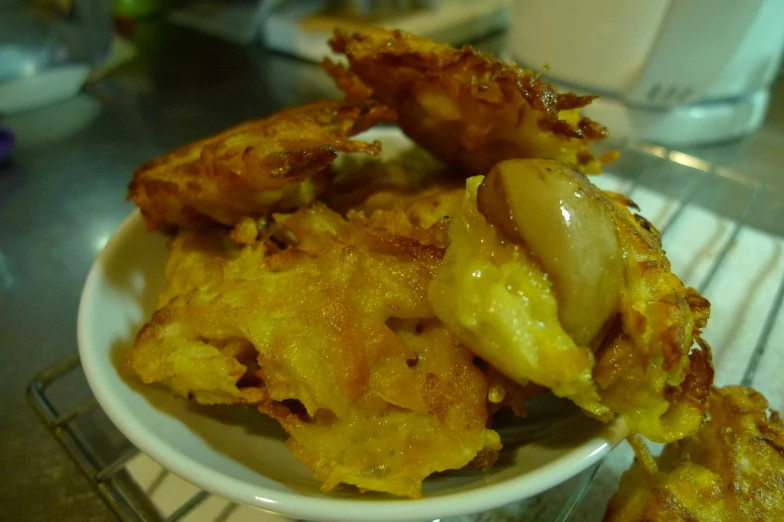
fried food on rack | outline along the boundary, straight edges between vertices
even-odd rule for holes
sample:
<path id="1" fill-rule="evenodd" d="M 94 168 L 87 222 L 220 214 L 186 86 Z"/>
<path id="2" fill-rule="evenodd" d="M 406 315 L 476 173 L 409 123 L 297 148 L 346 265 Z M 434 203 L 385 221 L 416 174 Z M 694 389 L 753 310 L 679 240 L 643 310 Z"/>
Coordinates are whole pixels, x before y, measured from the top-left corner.
<path id="1" fill-rule="evenodd" d="M 777 412 L 769 412 L 766 399 L 753 389 L 739 386 L 712 389 L 710 396 L 709 419 L 696 435 L 666 446 L 661 456 L 654 461 L 643 444 L 635 447 L 642 453 L 621 480 L 620 489 L 610 501 L 604 518 L 605 522 L 636 522 L 659 521 L 719 522 L 784 520 L 784 423 Z"/>
<path id="2" fill-rule="evenodd" d="M 146 164 L 136 171 L 129 188 L 129 196 L 141 210 L 149 228 L 154 229 L 175 225 L 190 227 L 206 227 L 216 222 L 232 226 L 245 216 L 264 216 L 273 211 L 292 210 L 313 202 L 326 185 L 328 168 L 340 152 L 362 152 L 373 155 L 379 153 L 379 144 L 350 139 L 355 135 L 381 122 L 394 119 L 394 113 L 377 103 L 318 102 L 307 106 L 281 111 L 266 119 L 244 123 L 210 138 L 189 144 Z"/>
<path id="3" fill-rule="evenodd" d="M 600 191 L 582 174 L 552 160 L 509 160 L 494 167 L 486 176 L 469 177 L 464 205 L 448 226 L 449 243 L 443 263 L 430 288 L 429 297 L 437 315 L 462 342 L 509 377 L 523 385 L 529 381 L 552 389 L 554 394 L 571 399 L 591 415 L 606 421 L 622 413 L 629 429 L 658 442 L 668 442 L 695 433 L 704 417 L 704 405 L 712 380 L 709 348 L 698 338 L 708 316 L 709 303 L 673 275 L 654 228 L 626 208 L 627 201 L 615 199 Z M 696 338 L 703 349 L 691 351 Z"/>
<path id="4" fill-rule="evenodd" d="M 343 483 L 409 497 L 421 497 L 421 480 L 433 473 L 479 463 L 490 466 L 501 446 L 497 433 L 487 429 L 487 387 L 481 370 L 473 364 L 474 356 L 435 317 L 425 292 L 444 255 L 437 234 L 411 224 L 400 210 L 379 211 L 368 217 L 351 211 L 345 218 L 318 203 L 294 213 L 273 215 L 274 221 L 256 242 L 242 247 L 238 255 L 230 248 L 222 250 L 226 237 L 200 238 L 205 232 L 184 231 L 174 242 L 169 277 L 184 294 L 173 297 L 140 332 L 124 366 L 146 382 L 167 384 L 175 393 L 205 404 L 237 403 L 256 404 L 260 411 L 277 419 L 291 436 L 287 444 L 296 457 L 312 467 L 326 492 Z M 203 264 L 202 257 L 217 251 L 220 261 Z"/>
<path id="5" fill-rule="evenodd" d="M 346 54 L 350 70 L 328 61 L 323 66 L 350 99 L 363 100 L 370 96 L 391 107 L 398 114 L 398 124 L 409 137 L 444 161 L 472 175 L 484 175 L 498 162 L 514 158 L 552 158 L 585 172 L 600 172 L 600 163 L 588 149 L 589 142 L 607 138 L 606 128 L 578 114 L 579 109 L 589 104 L 596 96 L 579 96 L 573 93 L 559 93 L 538 75 L 514 65 L 508 65 L 487 54 L 478 52 L 467 46 L 459 50 L 399 31 L 374 28 L 353 34 L 337 30 L 330 44 L 336 52 Z"/>

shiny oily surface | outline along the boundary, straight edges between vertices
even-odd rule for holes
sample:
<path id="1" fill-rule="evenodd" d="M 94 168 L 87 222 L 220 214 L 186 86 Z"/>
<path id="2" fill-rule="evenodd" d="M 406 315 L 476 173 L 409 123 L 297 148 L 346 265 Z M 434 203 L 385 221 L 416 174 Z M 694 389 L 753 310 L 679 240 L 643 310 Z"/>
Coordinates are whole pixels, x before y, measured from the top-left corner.
<path id="1" fill-rule="evenodd" d="M 598 189 L 582 174 L 551 160 L 507 160 L 493 167 L 479 188 L 477 202 L 480 212 L 510 240 L 529 249 L 544 270 L 552 280 L 558 300 L 560 321 L 566 331 L 578 345 L 588 346 L 618 311 L 620 291 L 623 284 L 623 270 L 619 245 L 611 215 Z"/>
<path id="2" fill-rule="evenodd" d="M 498 429 L 506 446 L 499 463 L 487 474 L 479 470 L 448 473 L 425 481 L 422 500 L 401 500 L 378 494 L 360 494 L 345 488 L 323 495 L 309 468 L 295 460 L 284 444 L 286 434 L 272 421 L 248 407 L 202 408 L 174 397 L 166 390 L 142 386 L 134 380 L 118 377 L 117 366 L 122 355 L 127 351 L 141 323 L 152 313 L 163 282 L 163 271 L 167 254 L 164 236 L 146 231 L 138 211 L 133 213 L 112 237 L 89 273 L 81 301 L 78 324 L 80 352 L 87 378 L 99 402 L 115 424 L 135 445 L 173 472 L 204 489 L 236 501 L 291 516 L 317 520 L 423 520 L 478 512 L 536 494 L 564 481 L 599 459 L 627 434 L 622 422 L 603 424 L 590 419 L 565 402 L 544 398 L 533 405 L 529 419 Z M 404 140 L 397 130 L 368 133 L 367 138 L 382 139 L 388 151 Z"/>

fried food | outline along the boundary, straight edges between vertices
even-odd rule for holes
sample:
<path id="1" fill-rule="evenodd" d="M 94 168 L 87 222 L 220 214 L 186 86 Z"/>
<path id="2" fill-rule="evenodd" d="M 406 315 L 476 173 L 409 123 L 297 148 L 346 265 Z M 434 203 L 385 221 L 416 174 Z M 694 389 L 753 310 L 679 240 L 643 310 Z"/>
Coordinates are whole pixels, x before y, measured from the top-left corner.
<path id="1" fill-rule="evenodd" d="M 455 178 L 449 168 L 421 149 L 412 147 L 387 160 L 353 155 L 341 158 L 336 165 L 336 172 L 329 187 L 320 199 L 330 208 L 344 215 L 351 210 L 371 215 L 375 210 L 405 209 L 414 201 L 430 195 L 436 195 L 454 189 L 464 189 L 464 181 Z"/>
<path id="2" fill-rule="evenodd" d="M 699 338 L 709 316 L 709 303 L 672 274 L 655 228 L 627 209 L 634 204 L 620 196 L 602 192 L 572 167 L 591 173 L 613 157 L 594 158 L 589 143 L 607 137 L 605 128 L 578 114 L 594 97 L 558 92 L 537 75 L 466 47 L 459 50 L 399 32 L 373 28 L 356 34 L 337 32 L 330 44 L 348 58 L 349 69 L 328 61 L 323 65 L 346 95 L 344 102 L 322 102 L 282 112 L 186 146 L 143 166 L 134 174 L 129 193 L 151 229 L 174 230 L 159 309 L 139 333 L 123 367 L 146 383 L 158 383 L 199 404 L 249 404 L 278 421 L 289 434 L 287 445 L 329 492 L 340 483 L 417 499 L 426 476 L 446 470 L 493 466 L 501 446 L 491 415 L 505 409 L 523 417 L 526 401 L 549 390 L 572 400 L 592 416 L 607 421 L 621 414 L 630 430 L 662 443 L 693 435 L 702 423 L 712 378 L 709 347 Z M 381 145 L 351 138 L 382 121 L 395 121 L 423 150 L 405 152 L 393 160 L 373 160 Z"/>
<path id="3" fill-rule="evenodd" d="M 239 249 L 237 244 L 229 238 L 224 228 L 212 227 L 204 230 L 181 229 L 168 245 L 169 255 L 165 269 L 166 286 L 159 296 L 158 308 L 164 307 L 173 297 L 186 294 L 205 284 L 218 284 L 222 278 L 222 268 L 225 261 L 235 258 L 239 255 Z"/>
<path id="4" fill-rule="evenodd" d="M 470 177 L 463 207 L 449 225 L 449 243 L 443 263 L 430 288 L 428 296 L 439 319 L 474 352 L 522 385 L 529 381 L 552 389 L 556 395 L 569 398 L 590 414 L 606 421 L 622 413 L 629 429 L 658 442 L 668 442 L 695 433 L 703 419 L 705 402 L 712 379 L 709 348 L 698 338 L 708 316 L 709 303 L 673 275 L 653 227 L 627 210 L 625 201 L 611 198 L 591 184 L 583 175 L 551 160 L 514 160 L 497 165 L 486 177 Z M 696 338 L 703 349 L 691 351 Z"/>
<path id="5" fill-rule="evenodd" d="M 472 175 L 484 175 L 498 162 L 514 158 L 552 158 L 585 172 L 600 172 L 600 163 L 586 147 L 591 141 L 604 139 L 608 134 L 603 126 L 579 115 L 579 109 L 589 104 L 596 96 L 579 96 L 573 93 L 559 93 L 536 74 L 513 65 L 504 64 L 488 54 L 478 52 L 467 46 L 459 50 L 402 32 L 374 28 L 358 33 L 336 32 L 330 43 L 334 50 L 348 57 L 349 71 L 328 60 L 323 66 L 350 99 L 365 100 L 369 96 L 391 107 L 397 113 L 399 127 L 417 143 L 447 163 Z"/>
<path id="6" fill-rule="evenodd" d="M 464 198 L 465 186 L 463 181 L 453 175 L 449 168 L 420 149 L 411 149 L 402 153 L 392 160 L 382 161 L 372 158 L 368 159 L 344 158 L 330 186 L 321 199 L 330 208 L 342 214 L 352 211 L 361 212 L 369 216 L 378 211 L 398 210 L 403 212 L 411 223 L 416 226 L 440 231 L 440 244 L 447 245 L 446 226 L 448 219 L 458 211 Z"/>
<path id="7" fill-rule="evenodd" d="M 777 412 L 770 412 L 765 398 L 751 388 L 730 386 L 723 388 L 714 388 L 710 393 L 709 419 L 695 436 L 667 445 L 658 460 L 651 458 L 644 445 L 637 445 L 638 459 L 621 480 L 620 489 L 610 501 L 604 518 L 606 522 L 680 521 L 689 522 L 771 521 L 784 519 L 784 425 Z"/>
<path id="8" fill-rule="evenodd" d="M 436 244 L 444 248 L 448 246 L 449 241 L 446 228 L 450 219 L 459 212 L 465 198 L 465 184 L 444 164 L 435 160 L 421 149 L 416 148 L 405 151 L 392 160 L 382 161 L 374 158 L 346 159 L 342 161 L 330 187 L 321 198 L 329 207 L 342 213 L 356 211 L 375 216 L 377 221 L 384 221 L 386 216 L 396 216 L 388 210 L 402 210 L 410 223 L 428 230 L 431 241 L 437 238 Z M 521 384 L 510 379 L 485 361 L 475 359 L 475 363 L 481 368 L 488 386 L 487 405 L 491 414 L 508 409 L 518 416 L 525 417 L 525 402 L 546 392 L 546 388 L 530 383 Z M 386 229 L 395 230 L 395 223 L 386 223 Z"/>
<path id="9" fill-rule="evenodd" d="M 250 216 L 264 216 L 273 211 L 290 210 L 312 203 L 326 186 L 328 168 L 340 152 L 359 152 L 376 155 L 381 145 L 350 139 L 355 135 L 383 121 L 394 120 L 394 113 L 374 102 L 358 104 L 331 102 L 320 102 L 276 113 L 267 119 L 244 123 L 210 138 L 186 145 L 141 167 L 134 173 L 128 196 L 140 208 L 149 228 L 156 229 L 174 225 L 189 227 L 206 227 L 216 222 L 233 226 L 242 218 Z"/>
<path id="10" fill-rule="evenodd" d="M 706 404 L 714 376 L 711 349 L 701 336 L 710 315 L 710 303 L 693 288 L 686 288 L 677 276 L 671 272 L 671 266 L 662 248 L 660 236 L 653 226 L 639 215 L 631 213 L 627 208 L 628 200 L 622 197 L 614 197 L 613 219 L 616 225 L 624 261 L 625 285 L 621 292 L 620 317 L 595 353 L 596 363 L 593 373 L 602 401 L 614 411 L 623 414 L 627 428 L 655 442 L 666 443 L 694 434 L 704 419 Z"/>
<path id="11" fill-rule="evenodd" d="M 205 404 L 252 404 L 279 421 L 290 435 L 287 444 L 296 457 L 312 467 L 326 492 L 343 483 L 409 497 L 421 497 L 421 480 L 433 473 L 479 463 L 490 466 L 500 448 L 499 435 L 487 428 L 487 386 L 481 370 L 473 364 L 474 355 L 437 320 L 426 298 L 426 290 L 444 255 L 437 233 L 412 225 L 401 211 L 377 211 L 371 218 L 351 211 L 345 219 L 319 203 L 290 215 L 274 215 L 274 222 L 256 242 L 245 246 L 235 255 L 232 248 L 223 248 L 226 233 L 186 231 L 174 241 L 169 273 L 171 289 L 186 292 L 170 299 L 141 330 L 124 368 L 138 374 L 145 383 L 160 382 L 178 394 Z M 220 258 L 214 262 L 202 261 L 217 251 Z"/>

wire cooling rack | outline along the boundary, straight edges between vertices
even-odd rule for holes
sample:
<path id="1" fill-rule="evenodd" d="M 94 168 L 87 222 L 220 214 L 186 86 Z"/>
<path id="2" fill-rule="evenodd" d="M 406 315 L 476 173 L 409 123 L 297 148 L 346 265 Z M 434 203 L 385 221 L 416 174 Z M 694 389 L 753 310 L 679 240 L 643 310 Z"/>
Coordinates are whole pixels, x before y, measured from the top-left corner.
<path id="1" fill-rule="evenodd" d="M 771 378 L 784 370 L 784 355 L 776 340 L 784 337 L 784 320 L 779 321 L 784 293 L 784 196 L 739 173 L 679 152 L 656 146 L 638 146 L 625 148 L 611 175 L 593 178 L 602 188 L 625 194 L 642 206 L 642 213 L 659 228 L 674 269 L 688 285 L 696 287 L 713 302 L 713 316 L 705 337 L 714 345 L 717 385 L 736 383 L 755 386 L 768 396 L 784 397 Z M 243 520 L 291 520 L 223 500 L 180 480 L 139 452 L 110 422 L 88 389 L 77 353 L 39 374 L 28 386 L 28 399 L 50 431 L 118 517 L 123 522 L 173 522 L 178 520 L 217 522 L 239 522 Z M 463 522 L 490 522 L 498 520 L 575 521 L 600 521 L 605 503 L 615 489 L 619 475 L 630 464 L 631 452 L 624 444 L 599 463 L 561 485 L 538 496 L 483 514 L 448 519 Z M 784 406 L 771 400 L 775 409 Z"/>

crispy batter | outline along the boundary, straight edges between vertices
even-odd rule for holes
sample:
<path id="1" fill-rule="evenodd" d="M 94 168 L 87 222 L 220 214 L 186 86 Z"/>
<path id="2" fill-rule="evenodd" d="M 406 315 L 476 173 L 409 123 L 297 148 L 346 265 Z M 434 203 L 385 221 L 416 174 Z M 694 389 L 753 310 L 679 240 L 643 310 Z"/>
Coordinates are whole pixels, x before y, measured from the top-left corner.
<path id="1" fill-rule="evenodd" d="M 578 109 L 590 103 L 596 96 L 579 96 L 573 93 L 559 93 L 536 74 L 513 65 L 504 64 L 493 57 L 466 46 L 459 50 L 399 31 L 374 28 L 353 34 L 337 30 L 330 43 L 335 51 L 348 56 L 350 72 L 329 61 L 323 66 L 350 99 L 364 100 L 369 95 L 394 109 L 401 129 L 416 142 L 446 162 L 473 175 L 485 175 L 497 162 L 512 158 L 553 158 L 586 172 L 600 172 L 600 163 L 587 148 L 588 142 L 605 138 L 607 134 L 605 127 L 578 114 Z"/>
<path id="2" fill-rule="evenodd" d="M 277 419 L 291 436 L 287 443 L 295 455 L 314 469 L 326 492 L 341 483 L 411 497 L 421 496 L 421 481 L 434 472 L 465 467 L 479 455 L 488 464 L 501 447 L 497 433 L 487 429 L 486 384 L 469 351 L 435 318 L 426 298 L 426 289 L 440 263 L 443 251 L 428 231 L 411 225 L 400 211 L 378 212 L 369 218 L 352 212 L 346 219 L 318 204 L 290 215 L 276 215 L 272 229 L 276 242 L 293 245 L 280 251 L 262 241 L 243 247 L 239 256 L 203 266 L 200 260 L 211 249 L 212 237 L 195 244 L 193 232 L 174 241 L 174 249 L 191 246 L 189 251 L 172 255 L 186 258 L 171 265 L 197 274 L 186 278 L 196 290 L 173 298 L 141 331 L 125 365 L 146 383 L 163 382 L 175 392 L 203 403 L 254 403 L 263 412 Z"/>
<path id="3" fill-rule="evenodd" d="M 340 64 L 333 62 L 330 58 L 325 58 L 321 65 L 322 69 L 331 77 L 341 91 L 345 93 L 348 99 L 365 101 L 373 96 L 373 90 L 362 82 L 358 76 Z"/>
<path id="4" fill-rule="evenodd" d="M 671 272 L 671 266 L 662 248 L 658 232 L 642 217 L 631 213 L 623 202 L 614 199 L 613 216 L 624 257 L 626 285 L 622 292 L 620 321 L 596 353 L 596 363 L 592 377 L 598 385 L 602 402 L 616 412 L 623 413 L 628 428 L 656 442 L 670 442 L 695 433 L 701 424 L 713 376 L 710 347 L 700 338 L 701 330 L 706 326 L 711 304 L 694 289 L 685 287 L 678 277 Z M 695 340 L 701 349 L 691 350 Z"/>
<path id="5" fill-rule="evenodd" d="M 672 272 L 657 237 L 644 220 L 637 219 L 623 206 L 594 188 L 601 204 L 612 217 L 621 253 L 624 283 L 619 300 L 618 319 L 594 355 L 592 347 L 579 345 L 567 334 L 559 318 L 559 302 L 554 283 L 529 247 L 509 241 L 477 208 L 477 191 L 484 178 L 480 176 L 468 179 L 468 194 L 460 212 L 449 226 L 450 243 L 442 266 L 428 293 L 438 318 L 463 342 L 510 377 L 523 384 L 529 381 L 552 389 L 556 395 L 568 397 L 592 415 L 605 421 L 622 412 L 630 429 L 656 441 L 669 442 L 696 432 L 703 418 L 705 401 L 712 379 L 709 348 L 700 341 L 703 350 L 690 351 L 707 319 L 709 303 L 692 289 L 686 289 Z"/>
<path id="6" fill-rule="evenodd" d="M 444 247 L 448 244 L 446 229 L 449 218 L 458 211 L 464 198 L 464 183 L 450 174 L 447 168 L 420 149 L 412 149 L 388 161 L 343 158 L 338 170 L 329 189 L 321 198 L 330 208 L 344 214 L 350 211 L 360 212 L 369 216 L 378 212 L 381 219 L 387 219 L 398 214 L 385 212 L 392 210 L 402 211 L 408 219 L 403 222 L 427 229 L 432 229 L 431 234 L 438 234 L 438 244 Z M 388 223 L 386 227 L 394 226 Z"/>
<path id="7" fill-rule="evenodd" d="M 399 209 L 405 211 L 415 202 L 425 198 L 440 197 L 445 193 L 455 189 L 464 191 L 465 183 L 454 176 L 446 166 L 419 148 L 412 148 L 399 154 L 393 159 L 384 161 L 373 158 L 346 156 L 336 164 L 336 173 L 330 186 L 320 199 L 330 208 L 344 215 L 350 210 L 359 211 L 369 215 L 378 210 Z M 421 224 L 427 228 L 443 217 L 415 211 L 413 218 L 425 218 Z"/>
<path id="8" fill-rule="evenodd" d="M 245 123 L 214 136 L 182 147 L 141 167 L 135 173 L 129 189 L 129 196 L 142 211 L 149 228 L 154 229 L 172 225 L 203 227 L 215 222 L 233 226 L 245 216 L 263 216 L 272 211 L 294 209 L 313 202 L 326 185 L 326 170 L 340 152 L 362 152 L 373 155 L 378 153 L 380 145 L 350 139 L 350 137 L 394 116 L 388 109 L 376 103 L 355 104 L 331 102 L 321 102 L 283 111 L 266 119 Z"/>
<path id="9" fill-rule="evenodd" d="M 609 503 L 604 520 L 608 522 L 632 522 L 677 521 L 690 522 L 771 521 L 784 519 L 784 425 L 778 413 L 768 411 L 768 403 L 762 395 L 750 388 L 730 386 L 720 389 L 714 388 L 710 393 L 709 421 L 704 424 L 697 435 L 666 446 L 661 456 L 653 462 L 644 446 L 638 448 L 642 453 L 631 469 L 624 474 L 619 490 Z"/>
<path id="10" fill-rule="evenodd" d="M 213 227 L 199 231 L 188 229 L 181 229 L 168 245 L 169 255 L 165 269 L 166 286 L 159 296 L 159 308 L 163 307 L 175 296 L 184 295 L 205 284 L 214 284 L 220 282 L 222 275 L 222 266 L 224 261 L 236 257 L 239 253 L 239 249 L 227 236 L 226 229 L 219 227 Z"/>

